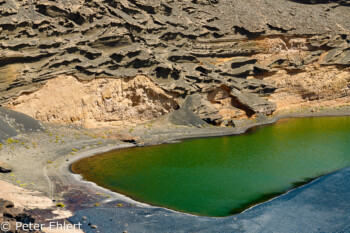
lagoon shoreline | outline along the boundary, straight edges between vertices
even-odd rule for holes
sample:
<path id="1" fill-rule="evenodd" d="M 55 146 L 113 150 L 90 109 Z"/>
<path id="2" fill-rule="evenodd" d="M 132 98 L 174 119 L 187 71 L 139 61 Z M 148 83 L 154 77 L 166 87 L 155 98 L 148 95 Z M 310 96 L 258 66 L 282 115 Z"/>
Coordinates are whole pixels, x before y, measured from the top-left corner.
<path id="1" fill-rule="evenodd" d="M 178 212 L 159 207 L 151 206 L 134 200 L 121 194 L 103 188 L 89 181 L 85 181 L 81 176 L 72 172 L 70 167 L 75 162 L 81 159 L 101 154 L 110 151 L 139 146 L 147 146 L 168 143 L 172 143 L 185 139 L 236 135 L 244 133 L 255 127 L 274 123 L 281 119 L 301 117 L 325 117 L 350 116 L 350 107 L 347 106 L 342 109 L 328 109 L 317 112 L 285 113 L 276 114 L 258 121 L 251 121 L 247 124 L 234 127 L 213 127 L 203 128 L 180 126 L 175 128 L 167 129 L 155 126 L 154 129 L 148 130 L 148 134 L 142 134 L 138 135 L 139 129 L 135 129 L 132 136 L 139 136 L 141 140 L 137 144 L 120 142 L 106 138 L 103 139 L 90 136 L 94 134 L 83 136 L 83 128 L 73 126 L 60 126 L 44 125 L 48 132 L 65 136 L 75 140 L 69 141 L 69 145 L 56 145 L 53 149 L 49 142 L 51 137 L 46 133 L 31 133 L 27 135 L 21 135 L 19 140 L 37 139 L 38 147 L 33 151 L 20 148 L 12 150 L 5 149 L 5 153 L 1 153 L 0 160 L 10 156 L 17 158 L 17 162 L 25 160 L 29 162 L 37 158 L 37 153 L 44 157 L 39 162 L 33 163 L 35 172 L 31 172 L 31 179 L 27 181 L 28 174 L 23 168 L 14 166 L 13 177 L 9 174 L 1 174 L 0 179 L 18 186 L 17 180 L 21 180 L 21 183 L 35 183 L 35 185 L 24 186 L 23 188 L 39 192 L 38 196 L 47 197 L 54 200 L 52 206 L 48 208 L 52 211 L 57 210 L 56 204 L 61 202 L 65 204 L 67 210 L 71 211 L 73 220 L 77 211 L 84 211 L 84 209 L 105 208 L 111 208 L 117 211 L 123 209 L 123 211 L 127 209 L 131 211 L 135 208 L 146 208 L 150 213 L 159 211 L 159 209 L 178 215 L 193 217 L 193 215 Z M 42 213 L 36 213 L 30 212 L 38 218 L 43 218 Z M 88 223 L 99 224 L 93 219 L 89 219 Z M 72 153 L 70 148 L 76 148 L 77 152 Z M 86 147 L 87 144 L 94 144 L 94 146 Z M 262 204 L 262 203 L 253 206 L 253 208 Z M 50 161 L 45 166 L 45 161 Z M 79 133 L 80 137 L 75 137 Z M 45 151 L 50 151 L 50 153 L 45 153 Z"/>

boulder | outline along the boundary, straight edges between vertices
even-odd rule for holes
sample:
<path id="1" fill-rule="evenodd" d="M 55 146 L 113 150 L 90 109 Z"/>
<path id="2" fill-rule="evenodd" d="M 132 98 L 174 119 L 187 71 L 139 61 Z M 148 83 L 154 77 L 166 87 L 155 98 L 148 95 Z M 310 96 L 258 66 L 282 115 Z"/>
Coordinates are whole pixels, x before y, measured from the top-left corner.
<path id="1" fill-rule="evenodd" d="M 12 166 L 11 166 L 7 163 L 0 161 L 0 173 L 8 173 L 12 172 L 13 169 Z"/>
<path id="2" fill-rule="evenodd" d="M 265 115 L 269 115 L 273 113 L 276 109 L 276 104 L 264 99 L 260 97 L 256 94 L 250 93 L 241 93 L 237 91 L 234 90 L 229 93 L 235 98 L 239 105 L 241 105 L 249 111 L 251 115 L 261 113 Z"/>
<path id="3" fill-rule="evenodd" d="M 218 124 L 222 122 L 222 117 L 219 113 L 218 109 L 201 95 L 197 94 L 195 94 L 187 97 L 181 108 L 189 109 L 190 110 L 194 113 L 201 119 L 209 123 Z"/>

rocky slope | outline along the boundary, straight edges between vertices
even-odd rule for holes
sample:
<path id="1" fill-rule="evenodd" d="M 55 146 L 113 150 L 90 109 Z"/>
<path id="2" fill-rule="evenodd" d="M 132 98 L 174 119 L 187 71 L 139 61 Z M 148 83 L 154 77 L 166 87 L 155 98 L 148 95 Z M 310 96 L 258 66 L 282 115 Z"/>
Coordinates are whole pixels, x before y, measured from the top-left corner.
<path id="1" fill-rule="evenodd" d="M 17 223 L 17 226 L 27 224 L 34 224 L 36 220 L 29 215 L 18 210 L 18 209 L 14 208 L 14 204 L 12 202 L 3 200 L 4 199 L 0 199 L 0 220 L 3 224 L 5 221 L 9 225 L 5 225 L 4 229 L 5 230 L 1 229 L 1 232 L 10 233 L 19 232 L 17 233 L 28 232 L 32 232 L 39 233 L 43 231 L 39 230 L 26 230 L 18 228 L 20 227 L 15 227 Z M 17 230 L 13 230 L 17 228 L 19 229 Z"/>
<path id="2" fill-rule="evenodd" d="M 25 113 L 40 120 L 58 123 L 79 123 L 91 127 L 145 122 L 182 107 L 187 108 L 199 118 L 215 125 L 231 125 L 235 119 L 273 114 L 277 110 L 333 103 L 349 104 L 350 83 L 350 20 L 350 1 L 310 0 L 177 0 L 120 0 L 116 1 L 94 0 L 67 0 L 61 1 L 33 0 L 0 0 L 0 104 Z"/>
<path id="3" fill-rule="evenodd" d="M 0 141 L 5 140 L 12 137 L 24 132 L 39 132 L 44 130 L 44 128 L 42 124 L 36 120 L 24 114 L 10 110 L 0 107 Z M 0 150 L 3 146 L 0 142 Z"/>

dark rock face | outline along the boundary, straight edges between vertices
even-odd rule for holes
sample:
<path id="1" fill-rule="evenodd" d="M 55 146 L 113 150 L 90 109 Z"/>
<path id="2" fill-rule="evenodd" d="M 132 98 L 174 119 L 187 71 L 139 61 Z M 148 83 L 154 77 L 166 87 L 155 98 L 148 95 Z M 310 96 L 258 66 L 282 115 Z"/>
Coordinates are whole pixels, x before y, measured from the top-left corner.
<path id="1" fill-rule="evenodd" d="M 283 69 L 292 72 L 303 70 L 309 64 L 320 61 L 321 65 L 349 66 L 350 21 L 345 19 L 350 18 L 349 1 L 313 0 L 275 0 L 253 1 L 229 0 L 189 0 L 173 1 L 167 0 L 155 1 L 151 0 L 93 1 L 84 0 L 48 1 L 10 0 L 0 2 L 0 103 L 4 104 L 19 95 L 37 90 L 47 79 L 54 78 L 61 74 L 74 74 L 80 80 L 89 80 L 102 77 L 125 78 L 142 74 L 153 78 L 163 89 L 177 94 L 182 98 L 196 93 L 207 94 L 223 84 L 232 90 L 240 104 L 254 113 L 270 114 L 275 108 L 263 98 L 270 95 L 277 88 L 261 78 Z M 282 51 L 302 51 L 301 57 L 293 55 L 271 56 Z M 269 58 L 265 59 L 261 54 L 269 54 Z"/>

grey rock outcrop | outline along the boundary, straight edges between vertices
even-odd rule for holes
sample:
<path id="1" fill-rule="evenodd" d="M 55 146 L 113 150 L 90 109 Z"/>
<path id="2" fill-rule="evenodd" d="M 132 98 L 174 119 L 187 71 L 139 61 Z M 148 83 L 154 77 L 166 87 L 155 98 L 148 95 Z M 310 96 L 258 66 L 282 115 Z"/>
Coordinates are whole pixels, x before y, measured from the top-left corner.
<path id="1" fill-rule="evenodd" d="M 248 112 L 251 112 L 251 114 L 256 114 L 254 113 L 261 114 L 265 114 L 269 115 L 273 113 L 274 112 L 276 107 L 275 104 L 261 98 L 257 95 L 252 93 L 247 93 L 243 94 L 235 91 L 231 91 L 231 95 L 236 98 L 236 100 L 246 108 Z"/>
<path id="2" fill-rule="evenodd" d="M 186 109 L 188 109 L 193 112 L 200 118 L 206 122 L 211 123 L 218 124 L 223 121 L 222 120 L 222 116 L 218 113 L 218 109 L 201 95 L 195 94 L 197 95 L 188 96 L 185 101 L 181 107 L 181 108 Z"/>

